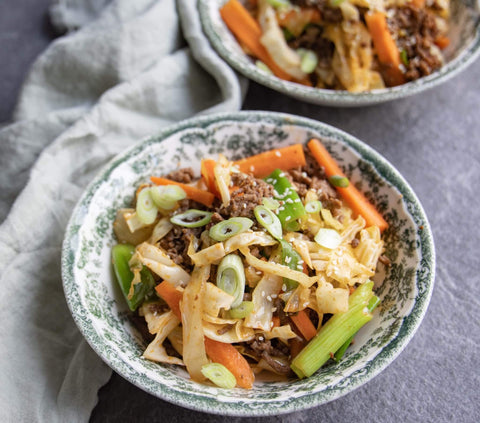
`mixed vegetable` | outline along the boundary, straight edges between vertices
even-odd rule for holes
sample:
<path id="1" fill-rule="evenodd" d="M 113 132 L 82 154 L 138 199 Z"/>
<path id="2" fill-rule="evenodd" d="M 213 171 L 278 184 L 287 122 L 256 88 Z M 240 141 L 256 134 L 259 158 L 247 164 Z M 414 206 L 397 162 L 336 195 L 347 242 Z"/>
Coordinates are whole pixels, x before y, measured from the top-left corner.
<path id="1" fill-rule="evenodd" d="M 385 220 L 349 181 L 319 140 L 311 140 L 306 147 L 299 144 L 270 151 L 232 163 L 224 157 L 202 160 L 200 178 L 195 178 L 191 169 L 184 169 L 163 177 L 151 176 L 151 183 L 142 185 L 137 189 L 134 207 L 119 210 L 113 227 L 119 243 L 112 248 L 113 268 L 135 322 L 149 344 L 142 356 L 153 361 L 185 366 L 193 381 L 212 383 L 223 388 L 252 388 L 256 373 L 268 371 L 284 376 L 308 377 L 330 360 L 340 360 L 359 329 L 370 320 L 379 300 L 374 294 L 372 278 L 383 251 L 381 232 L 388 226 Z"/>
<path id="2" fill-rule="evenodd" d="M 450 43 L 448 38 L 449 0 L 242 0 L 227 0 L 221 8 L 220 14 L 225 23 L 237 39 L 245 52 L 254 58 L 259 68 L 282 79 L 314 87 L 360 92 L 397 85 L 426 76 L 442 66 L 444 59 L 442 52 Z"/>

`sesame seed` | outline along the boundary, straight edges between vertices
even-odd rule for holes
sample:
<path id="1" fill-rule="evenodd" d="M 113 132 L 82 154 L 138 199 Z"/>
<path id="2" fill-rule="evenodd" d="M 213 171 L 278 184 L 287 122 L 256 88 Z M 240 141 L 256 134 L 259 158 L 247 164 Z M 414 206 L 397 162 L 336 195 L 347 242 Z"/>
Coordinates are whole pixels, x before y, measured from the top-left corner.
<path id="1" fill-rule="evenodd" d="M 282 291 L 286 291 L 287 289 L 286 284 L 283 284 L 282 287 Z"/>
<path id="2" fill-rule="evenodd" d="M 262 291 L 261 294 L 262 297 L 265 297 L 266 294 L 265 291 Z"/>
<path id="3" fill-rule="evenodd" d="M 287 216 L 285 220 L 286 221 L 287 221 L 291 220 L 291 216 Z"/>
<path id="4" fill-rule="evenodd" d="M 277 157 L 281 157 L 281 155 L 280 151 L 277 150 L 275 153 L 275 154 Z"/>
<path id="5" fill-rule="evenodd" d="M 252 172 L 256 169 L 255 168 L 252 164 L 250 167 L 250 171 Z"/>
<path id="6" fill-rule="evenodd" d="M 272 298 L 269 294 L 267 297 L 267 300 L 271 302 L 272 300 Z"/>

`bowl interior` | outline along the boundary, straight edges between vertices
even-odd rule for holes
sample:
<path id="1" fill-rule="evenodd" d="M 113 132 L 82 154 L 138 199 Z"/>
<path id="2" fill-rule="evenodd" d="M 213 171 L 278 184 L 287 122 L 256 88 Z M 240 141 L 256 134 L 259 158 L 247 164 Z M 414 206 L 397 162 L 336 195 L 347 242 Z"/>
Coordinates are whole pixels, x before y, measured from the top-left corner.
<path id="1" fill-rule="evenodd" d="M 186 407 L 208 412 L 235 415 L 258 415 L 277 414 L 311 407 L 341 396 L 370 379 L 387 365 L 401 351 L 413 334 L 425 312 L 433 285 L 434 255 L 433 244 L 428 223 L 420 204 L 408 184 L 388 162 L 360 141 L 336 129 L 318 122 L 288 115 L 256 112 L 243 112 L 195 119 L 168 129 L 158 136 L 144 141 L 113 160 L 90 185 L 75 209 L 68 227 L 63 249 L 62 268 L 65 294 L 74 319 L 89 343 L 114 370 L 139 387 L 161 398 Z M 112 228 L 117 209 L 129 205 L 136 187 L 153 175 L 161 175 L 180 166 L 191 166 L 199 173 L 200 159 L 222 153 L 232 160 L 294 143 L 305 143 L 313 137 L 320 138 L 345 170 L 353 183 L 367 195 L 384 215 L 390 226 L 384 234 L 386 253 L 393 263 L 389 268 L 381 267 L 375 281 L 377 294 L 382 298 L 382 306 L 375 312 L 374 319 L 360 331 L 354 344 L 340 363 L 323 368 L 310 378 L 299 381 L 278 381 L 259 378 L 252 390 L 224 390 L 190 381 L 186 372 L 180 367 L 158 364 L 141 358 L 145 345 L 136 329 L 130 324 L 126 305 L 112 273 L 110 258 L 111 247 L 116 243 Z"/>
<path id="2" fill-rule="evenodd" d="M 198 7 L 204 32 L 219 55 L 238 71 L 252 80 L 278 91 L 302 100 L 317 104 L 335 106 L 359 106 L 379 103 L 409 96 L 433 87 L 452 77 L 474 61 L 480 52 L 480 7 L 477 0 L 451 0 L 451 17 L 449 35 L 451 42 L 445 51 L 446 63 L 442 68 L 430 75 L 397 87 L 383 89 L 362 93 L 350 93 L 346 91 L 339 91 L 313 88 L 282 80 L 266 73 L 257 67 L 254 63 L 243 51 L 233 35 L 226 26 L 220 16 L 219 9 L 226 0 L 197 0 Z"/>

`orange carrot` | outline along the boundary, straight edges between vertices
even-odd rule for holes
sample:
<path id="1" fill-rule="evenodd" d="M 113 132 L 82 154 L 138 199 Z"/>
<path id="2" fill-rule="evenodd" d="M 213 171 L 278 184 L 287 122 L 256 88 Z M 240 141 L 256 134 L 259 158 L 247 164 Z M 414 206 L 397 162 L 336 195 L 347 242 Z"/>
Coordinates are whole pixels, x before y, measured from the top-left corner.
<path id="1" fill-rule="evenodd" d="M 295 144 L 290 146 L 278 149 L 274 149 L 263 153 L 240 160 L 234 163 L 239 167 L 241 172 L 247 173 L 251 173 L 256 177 L 262 178 L 268 176 L 276 169 L 280 169 L 286 171 L 293 168 L 303 166 L 306 164 L 305 156 L 303 150 L 303 146 L 300 144 Z"/>
<path id="2" fill-rule="evenodd" d="M 154 184 L 159 185 L 176 185 L 182 188 L 186 192 L 187 197 L 204 205 L 208 207 L 212 205 L 214 198 L 214 194 L 208 191 L 202 190 L 192 186 L 184 184 L 164 178 L 159 177 L 151 176 L 151 180 Z"/>
<path id="3" fill-rule="evenodd" d="M 291 320 L 293 321 L 295 325 L 303 336 L 308 341 L 314 337 L 317 333 L 316 329 L 309 317 L 305 311 L 306 310 L 301 310 L 295 315 L 290 315 Z"/>
<path id="4" fill-rule="evenodd" d="M 319 9 L 309 8 L 290 9 L 288 12 L 277 14 L 277 20 L 280 26 L 286 28 L 291 34 L 295 36 L 299 36 L 307 25 L 311 23 L 317 24 L 321 22 L 321 15 Z"/>
<path id="5" fill-rule="evenodd" d="M 279 327 L 280 325 L 280 318 L 277 316 L 273 316 L 272 319 L 273 327 Z"/>
<path id="6" fill-rule="evenodd" d="M 449 46 L 450 42 L 450 39 L 446 36 L 438 36 L 434 41 L 435 44 L 442 50 Z"/>
<path id="7" fill-rule="evenodd" d="M 405 82 L 405 77 L 400 68 L 401 60 L 398 48 L 388 28 L 385 14 L 381 12 L 373 12 L 365 14 L 365 20 L 370 34 L 372 38 L 373 44 L 380 63 L 385 67 L 388 85 L 399 85 Z"/>
<path id="8" fill-rule="evenodd" d="M 201 173 L 210 192 L 212 192 L 216 197 L 220 198 L 218 190 L 215 184 L 215 179 L 214 170 L 216 163 L 216 161 L 212 159 L 202 159 L 201 164 Z"/>
<path id="9" fill-rule="evenodd" d="M 352 209 L 355 214 L 360 215 L 365 219 L 367 226 L 378 226 L 381 232 L 388 227 L 388 224 L 381 215 L 369 201 L 364 197 L 362 193 L 355 188 L 352 183 L 345 188 L 337 187 L 336 188 L 350 208 Z M 338 165 L 325 148 L 318 140 L 313 139 L 307 144 L 312 154 L 320 165 L 324 167 L 326 175 L 329 177 L 336 175 L 341 176 L 345 176 Z"/>
<path id="10" fill-rule="evenodd" d="M 292 80 L 291 76 L 280 68 L 271 57 L 265 47 L 261 44 L 260 40 L 262 35 L 262 31 L 257 21 L 252 17 L 244 6 L 237 0 L 229 0 L 224 4 L 220 10 L 220 14 L 223 20 L 230 30 L 240 42 L 244 44 L 257 58 L 264 62 L 277 77 L 286 80 Z"/>
<path id="11" fill-rule="evenodd" d="M 238 386 L 247 389 L 251 389 L 254 381 L 254 374 L 250 366 L 246 360 L 231 344 L 223 343 L 205 337 L 205 344 L 206 352 L 212 361 L 223 365 L 235 376 Z"/>
<path id="12" fill-rule="evenodd" d="M 155 287 L 157 293 L 167 304 L 176 316 L 181 320 L 180 302 L 183 296 L 181 292 L 176 289 L 174 285 L 167 281 L 163 281 Z"/>

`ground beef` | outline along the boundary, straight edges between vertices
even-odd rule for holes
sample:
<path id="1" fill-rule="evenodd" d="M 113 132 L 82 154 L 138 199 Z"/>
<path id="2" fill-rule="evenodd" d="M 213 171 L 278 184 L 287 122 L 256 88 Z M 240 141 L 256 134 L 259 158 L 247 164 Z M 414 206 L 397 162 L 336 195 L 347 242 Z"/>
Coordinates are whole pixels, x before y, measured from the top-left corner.
<path id="1" fill-rule="evenodd" d="M 188 184 L 195 180 L 195 176 L 194 172 L 192 168 L 188 167 L 189 168 L 184 168 L 171 172 L 163 177 L 177 182 Z"/>
<path id="2" fill-rule="evenodd" d="M 133 325 L 139 332 L 143 340 L 147 343 L 148 343 L 152 342 L 155 337 L 155 335 L 151 334 L 148 329 L 148 326 L 146 322 L 144 317 L 137 314 L 129 313 L 128 318 Z"/>
<path id="3" fill-rule="evenodd" d="M 322 37 L 323 28 L 316 26 L 308 26 L 303 33 L 288 43 L 291 48 L 295 50 L 299 48 L 303 48 L 314 51 L 317 55 L 318 59 L 318 66 L 326 69 L 330 68 L 333 57 L 334 49 L 334 42 Z"/>
<path id="4" fill-rule="evenodd" d="M 408 63 L 404 64 L 406 69 L 405 76 L 407 80 L 411 81 L 430 74 L 435 70 L 441 67 L 442 63 L 441 58 L 434 52 L 438 52 L 434 43 L 439 33 L 433 13 L 425 9 L 419 9 L 411 5 L 404 5 L 406 6 L 390 9 L 394 12 L 389 13 L 388 24 L 390 29 L 393 34 L 397 34 L 397 38 L 396 42 L 400 51 L 405 51 L 408 58 Z"/>
<path id="5" fill-rule="evenodd" d="M 342 22 L 343 18 L 341 10 L 337 7 L 333 8 L 329 6 L 329 0 L 291 0 L 291 4 L 292 3 L 301 7 L 314 8 L 318 9 L 320 11 L 323 21 L 330 23 L 337 23 Z"/>
<path id="6" fill-rule="evenodd" d="M 232 185 L 237 188 L 231 192 L 231 201 L 226 207 L 220 206 L 216 210 L 222 217 L 227 218 L 239 216 L 246 217 L 255 220 L 253 211 L 256 206 L 262 204 L 263 197 L 273 197 L 273 187 L 262 180 L 254 178 L 253 176 L 247 175 L 240 173 L 234 173 L 232 176 Z"/>
<path id="7" fill-rule="evenodd" d="M 175 225 L 166 236 L 160 240 L 160 247 L 164 249 L 168 255 L 175 263 L 183 266 L 188 271 L 192 266 L 191 260 L 187 253 L 187 250 L 192 236 L 199 237 L 204 228 L 185 228 Z"/>
<path id="8" fill-rule="evenodd" d="M 311 155 L 307 148 L 305 151 L 306 165 L 300 168 L 290 170 L 288 173 L 297 190 L 298 195 L 303 198 L 308 190 L 315 190 L 322 204 L 322 206 L 331 210 L 333 216 L 337 216 L 339 215 L 342 204 L 335 189 L 330 184 L 327 179 L 323 168 L 319 166 L 316 160 Z"/>
<path id="9" fill-rule="evenodd" d="M 266 340 L 262 335 L 256 335 L 252 341 L 246 343 L 247 345 L 247 350 L 249 354 L 257 358 L 258 360 L 262 358 L 279 374 L 289 374 L 291 371 L 289 365 L 274 358 L 275 357 L 282 358 L 284 362 L 288 359 L 289 351 L 285 345 L 279 342 L 274 347 L 271 340 Z"/>

